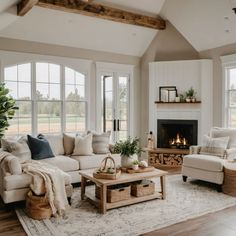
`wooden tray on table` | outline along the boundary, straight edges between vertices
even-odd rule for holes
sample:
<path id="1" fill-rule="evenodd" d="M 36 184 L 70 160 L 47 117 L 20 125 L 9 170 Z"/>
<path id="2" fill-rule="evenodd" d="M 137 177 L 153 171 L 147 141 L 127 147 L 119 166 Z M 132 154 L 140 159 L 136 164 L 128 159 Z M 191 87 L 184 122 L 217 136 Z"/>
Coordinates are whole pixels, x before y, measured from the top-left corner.
<path id="1" fill-rule="evenodd" d="M 156 168 L 152 166 L 147 166 L 149 167 L 139 167 L 139 168 L 138 170 L 134 170 L 131 168 L 121 168 L 121 171 L 124 172 L 132 174 L 135 173 L 139 173 L 150 172 L 154 170 Z"/>

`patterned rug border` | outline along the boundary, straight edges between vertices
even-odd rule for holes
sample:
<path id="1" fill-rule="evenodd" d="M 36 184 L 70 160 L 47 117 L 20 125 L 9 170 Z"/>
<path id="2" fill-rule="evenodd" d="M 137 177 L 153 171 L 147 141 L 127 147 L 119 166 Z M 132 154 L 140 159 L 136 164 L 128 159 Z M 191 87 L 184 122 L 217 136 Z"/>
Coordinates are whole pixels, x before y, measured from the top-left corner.
<path id="1" fill-rule="evenodd" d="M 50 220 L 46 219 L 41 221 L 33 220 L 34 223 L 33 223 L 35 227 L 43 228 L 44 227 L 43 233 L 39 230 L 38 230 L 39 234 L 32 233 L 27 225 L 26 221 L 28 217 L 25 213 L 23 209 L 15 209 L 18 218 L 25 231 L 28 236 L 68 236 L 68 235 L 59 231 L 58 230 L 53 224 Z M 164 228 L 171 225 L 177 224 L 184 221 L 193 219 L 198 217 L 216 212 L 236 205 L 236 200 L 235 198 L 235 202 L 226 203 L 226 205 L 217 207 L 214 208 L 203 212 L 196 212 L 195 214 L 189 215 L 180 215 L 180 218 L 177 219 L 173 222 L 168 222 L 164 223 L 161 225 L 147 229 L 143 229 L 142 231 L 138 230 L 132 230 L 132 235 L 138 235 L 150 232 Z M 121 234 L 124 235 L 131 235 L 129 234 Z M 47 234 L 44 233 L 47 232 Z"/>

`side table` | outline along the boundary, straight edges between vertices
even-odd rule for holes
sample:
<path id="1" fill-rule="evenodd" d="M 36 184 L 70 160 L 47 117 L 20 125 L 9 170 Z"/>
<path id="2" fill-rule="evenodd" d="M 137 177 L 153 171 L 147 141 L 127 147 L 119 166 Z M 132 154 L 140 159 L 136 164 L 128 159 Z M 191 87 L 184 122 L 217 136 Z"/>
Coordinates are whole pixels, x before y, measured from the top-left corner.
<path id="1" fill-rule="evenodd" d="M 224 193 L 231 196 L 236 196 L 236 162 L 230 162 L 228 161 L 224 163 L 224 181 L 222 187 L 222 189 L 223 193 Z"/>

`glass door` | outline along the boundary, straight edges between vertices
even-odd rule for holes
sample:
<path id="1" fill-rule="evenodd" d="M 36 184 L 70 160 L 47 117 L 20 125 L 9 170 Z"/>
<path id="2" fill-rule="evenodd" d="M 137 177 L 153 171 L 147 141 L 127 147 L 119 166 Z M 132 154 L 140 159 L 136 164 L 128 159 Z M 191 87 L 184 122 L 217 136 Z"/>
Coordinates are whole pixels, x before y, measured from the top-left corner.
<path id="1" fill-rule="evenodd" d="M 112 135 L 112 141 L 115 142 L 121 140 L 123 140 L 127 138 L 129 134 L 129 75 L 122 75 L 117 73 L 105 74 L 101 75 L 102 91 L 101 90 L 102 100 L 102 128 L 103 132 L 111 131 Z"/>

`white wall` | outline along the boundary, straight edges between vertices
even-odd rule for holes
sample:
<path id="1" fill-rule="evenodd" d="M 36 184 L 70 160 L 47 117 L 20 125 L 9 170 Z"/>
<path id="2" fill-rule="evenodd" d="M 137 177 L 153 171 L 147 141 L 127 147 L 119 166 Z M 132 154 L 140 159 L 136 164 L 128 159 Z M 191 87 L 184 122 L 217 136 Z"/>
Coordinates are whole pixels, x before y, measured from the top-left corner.
<path id="1" fill-rule="evenodd" d="M 158 62 L 149 63 L 149 68 L 149 130 L 153 132 L 156 138 L 157 136 L 157 119 L 170 119 L 193 120 L 198 120 L 198 142 L 200 145 L 203 134 L 207 134 L 213 123 L 212 115 L 213 105 L 212 74 L 212 64 L 211 60 L 188 60 L 184 61 Z M 186 91 L 192 86 L 197 93 L 197 100 L 202 102 L 198 104 L 161 104 L 155 104 L 154 102 L 159 100 L 159 86 L 176 86 L 179 94 Z"/>

